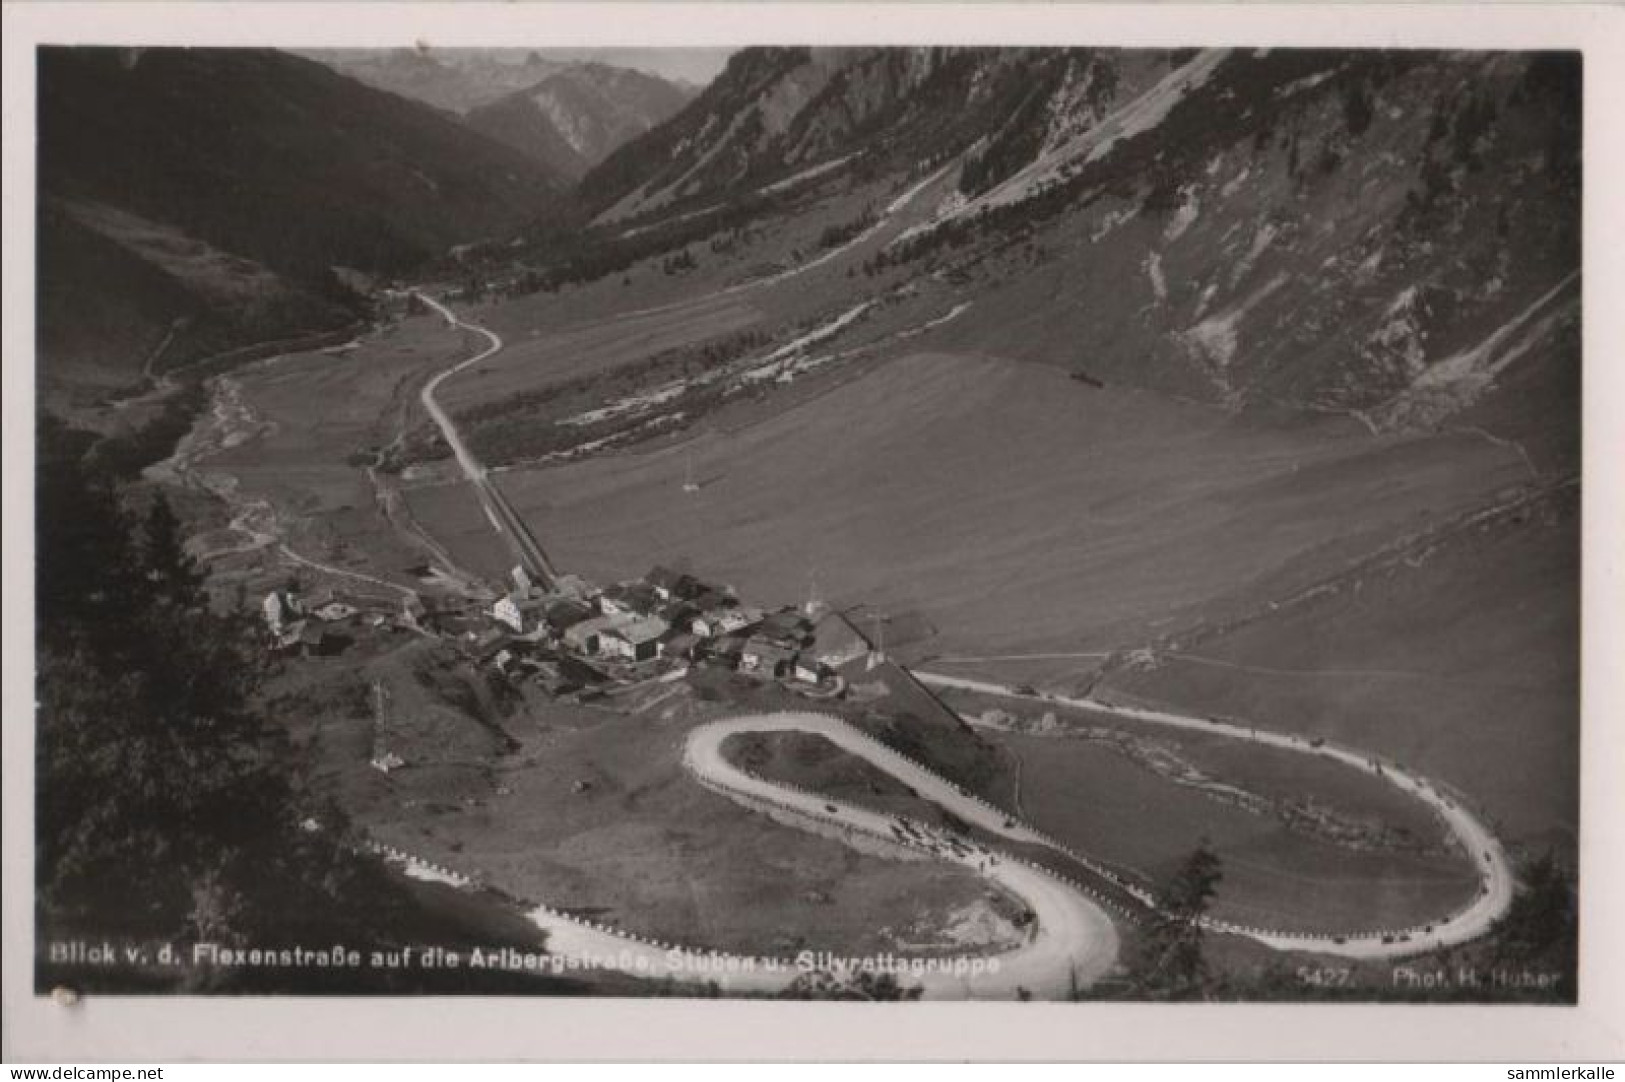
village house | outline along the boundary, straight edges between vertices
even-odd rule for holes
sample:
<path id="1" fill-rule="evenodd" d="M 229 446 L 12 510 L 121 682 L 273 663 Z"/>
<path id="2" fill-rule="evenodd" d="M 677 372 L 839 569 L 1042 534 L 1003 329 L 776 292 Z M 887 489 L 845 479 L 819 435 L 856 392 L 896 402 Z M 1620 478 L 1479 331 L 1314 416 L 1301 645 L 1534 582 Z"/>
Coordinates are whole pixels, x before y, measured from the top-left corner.
<path id="1" fill-rule="evenodd" d="M 287 590 L 274 590 L 266 595 L 262 607 L 267 626 L 274 635 L 281 635 L 284 625 L 302 616 L 304 611 L 296 594 Z"/>
<path id="2" fill-rule="evenodd" d="M 626 618 L 617 616 L 601 615 L 578 622 L 567 629 L 563 634 L 562 639 L 566 646 L 579 653 L 591 655 L 599 653 L 601 646 L 601 637 L 605 631 L 623 622 Z"/>
<path id="3" fill-rule="evenodd" d="M 508 594 L 498 599 L 489 611 L 492 618 L 508 627 L 516 633 L 522 633 L 524 629 L 523 615 L 519 608 L 518 600 L 514 594 Z"/>
<path id="4" fill-rule="evenodd" d="M 403 603 L 403 611 L 416 613 L 415 622 L 418 626 L 455 636 L 471 630 L 483 629 L 489 615 L 477 605 L 462 598 L 430 595 L 426 598 L 414 595 L 414 599 Z"/>
<path id="5" fill-rule="evenodd" d="M 662 652 L 663 656 L 684 661 L 691 661 L 696 659 L 702 639 L 690 632 L 679 632 L 665 641 Z"/>
<path id="6" fill-rule="evenodd" d="M 428 610 L 422 599 L 414 593 L 402 598 L 401 619 L 403 623 L 415 625 L 421 622 L 428 614 Z"/>
<path id="7" fill-rule="evenodd" d="M 632 620 L 606 629 L 600 635 L 600 649 L 606 655 L 622 657 L 632 661 L 646 661 L 659 657 L 662 649 L 662 640 L 670 627 L 656 615 Z"/>
<path id="8" fill-rule="evenodd" d="M 762 618 L 761 610 L 747 606 L 709 610 L 690 621 L 690 630 L 705 637 L 713 637 L 741 633 L 755 626 Z"/>
<path id="9" fill-rule="evenodd" d="M 588 604 L 570 597 L 559 597 L 549 602 L 546 607 L 543 618 L 555 635 L 561 635 L 571 627 L 594 616 L 594 611 Z"/>
<path id="10" fill-rule="evenodd" d="M 838 613 L 832 613 L 827 615 L 816 624 L 813 649 L 819 661 L 830 668 L 835 669 L 864 657 L 871 650 L 871 644 L 857 630 L 846 617 Z"/>
<path id="11" fill-rule="evenodd" d="M 498 600 L 489 611 L 492 618 L 505 625 L 517 634 L 528 634 L 536 631 L 544 620 L 548 602 L 545 597 L 524 594 L 516 590 Z"/>
<path id="12" fill-rule="evenodd" d="M 703 611 L 690 618 L 687 629 L 692 633 L 702 638 L 712 638 L 721 635 L 720 622 L 720 613 Z"/>
<path id="13" fill-rule="evenodd" d="M 278 649 L 307 657 L 314 656 L 323 656 L 330 652 L 332 644 L 326 631 L 318 624 L 305 619 L 299 619 L 283 626 L 276 639 L 276 644 Z"/>
<path id="14" fill-rule="evenodd" d="M 796 655 L 791 675 L 800 682 L 815 685 L 822 684 L 829 675 L 829 669 L 815 655 L 807 651 L 803 651 Z"/>
<path id="15" fill-rule="evenodd" d="M 742 671 L 768 677 L 777 677 L 789 671 L 793 661 L 793 652 L 778 644 L 758 637 L 753 637 L 745 643 L 740 656 L 740 667 Z"/>

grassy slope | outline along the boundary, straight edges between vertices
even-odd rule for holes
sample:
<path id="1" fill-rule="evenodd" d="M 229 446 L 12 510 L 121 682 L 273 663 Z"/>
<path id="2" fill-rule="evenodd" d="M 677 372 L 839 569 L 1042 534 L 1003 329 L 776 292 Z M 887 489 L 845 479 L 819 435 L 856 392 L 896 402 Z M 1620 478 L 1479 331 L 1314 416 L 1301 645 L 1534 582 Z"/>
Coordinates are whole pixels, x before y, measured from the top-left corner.
<path id="1" fill-rule="evenodd" d="M 113 49 L 52 49 L 41 51 L 41 184 L 53 194 L 100 198 L 282 271 L 301 273 L 336 263 L 371 270 L 398 270 L 450 246 L 521 225 L 560 202 L 559 187 L 538 165 L 432 109 L 351 81 L 317 63 L 267 49 L 148 49 L 135 56 Z"/>
<path id="2" fill-rule="evenodd" d="M 1458 856 L 1350 851 L 1289 831 L 1279 821 L 1245 812 L 1161 780 L 1106 747 L 1074 739 L 1005 734 L 992 737 L 994 744 L 1020 761 L 1022 811 L 1032 821 L 1092 855 L 1152 883 L 1171 873 L 1204 835 L 1210 839 L 1224 861 L 1226 874 L 1215 911 L 1236 920 L 1304 930 L 1339 930 L 1402 925 L 1443 915 L 1464 902 L 1477 887 L 1470 867 Z M 1237 746 L 1234 741 L 1178 737 L 1180 756 L 1223 780 L 1265 795 L 1299 797 L 1307 794 L 1349 816 L 1377 818 L 1435 840 L 1443 830 L 1421 806 L 1397 796 L 1387 787 L 1342 768 Z M 724 753 L 757 773 L 867 806 L 936 821 L 938 809 L 819 738 L 775 734 L 732 738 Z M 1166 741 L 1166 733 L 1142 734 Z"/>
<path id="3" fill-rule="evenodd" d="M 717 337 L 753 325 L 777 331 L 809 316 L 850 306 L 870 292 L 869 283 L 860 277 L 847 278 L 845 270 L 878 250 L 886 240 L 930 210 L 925 198 L 900 211 L 884 230 L 824 265 L 774 286 L 730 291 L 739 285 L 830 253 L 818 243 L 829 227 L 849 224 L 866 212 L 887 206 L 905 183 L 899 182 L 825 186 L 736 236 L 727 236 L 728 249 L 714 252 L 704 240 L 657 254 L 617 273 L 592 282 L 467 308 L 471 317 L 501 335 L 508 345 L 504 352 L 444 388 L 444 400 L 455 409 L 501 399 L 508 395 L 633 363 L 677 344 Z M 684 251 L 696 260 L 695 269 L 667 272 L 667 260 Z M 681 312 L 658 310 L 681 302 Z"/>
<path id="4" fill-rule="evenodd" d="M 1549 845 L 1572 852 L 1577 829 L 1578 699 L 1578 540 L 1575 508 L 1561 505 L 1483 528 L 1426 555 L 1416 566 L 1404 564 L 1300 608 L 1258 621 L 1201 645 L 1200 654 L 1213 662 L 1173 661 L 1155 670 L 1115 677 L 1110 687 L 1193 708 L 1256 718 L 1260 724 L 1335 738 L 1391 756 L 1464 791 L 1499 824 L 1505 837 L 1536 849 Z"/>
<path id="5" fill-rule="evenodd" d="M 1444 915 L 1470 897 L 1476 881 L 1459 863 L 1419 856 L 1357 852 L 1308 839 L 1267 818 L 1252 815 L 1155 778 L 1100 744 L 1012 735 L 1004 740 L 1021 754 L 1023 765 L 1023 803 L 1031 819 L 1088 853 L 1155 881 L 1171 874 L 1205 835 L 1224 862 L 1225 877 L 1214 905 L 1218 914 L 1246 922 L 1321 931 L 1384 927 Z"/>
<path id="6" fill-rule="evenodd" d="M 42 207 L 40 216 L 38 305 L 41 402 L 49 407 L 98 401 L 109 391 L 141 384 L 145 374 L 159 374 L 208 356 L 253 343 L 346 326 L 354 315 L 297 287 L 256 264 L 233 257 L 176 231 L 103 206 L 52 204 Z"/>
<path id="7" fill-rule="evenodd" d="M 588 913 L 638 931 L 687 943 L 737 950 L 782 951 L 807 946 L 840 950 L 880 950 L 894 944 L 893 937 L 938 924 L 981 898 L 985 890 L 973 873 L 947 865 L 895 862 L 862 855 L 843 844 L 785 827 L 698 786 L 679 765 L 683 732 L 704 710 L 667 707 L 636 716 L 555 705 L 510 720 L 507 728 L 522 740 L 516 754 L 493 763 L 486 783 L 451 794 L 435 770 L 398 772 L 393 788 L 361 815 L 381 836 L 457 867 L 480 869 L 489 882 L 520 896 Z"/>
<path id="8" fill-rule="evenodd" d="M 906 786 L 871 765 L 845 753 L 826 738 L 805 732 L 735 734 L 723 742 L 722 753 L 728 760 L 762 777 L 783 781 L 866 807 L 916 816 L 922 808 Z"/>
<path id="9" fill-rule="evenodd" d="M 403 541 L 377 507 L 375 495 L 364 469 L 347 461 L 355 453 L 389 443 L 397 432 L 402 409 L 414 406 L 420 380 L 460 354 L 464 347 L 461 336 L 426 318 L 390 327 L 344 354 L 311 353 L 290 355 L 278 361 L 253 366 L 234 377 L 257 426 L 253 436 L 204 459 L 203 468 L 237 477 L 241 494 L 248 499 L 269 498 L 280 511 L 291 540 L 302 554 L 408 584 L 403 572 L 426 557 L 422 550 Z M 232 539 L 220 536 L 208 542 L 226 544 Z"/>
<path id="10" fill-rule="evenodd" d="M 624 313 L 604 323 L 545 334 L 498 310 L 488 324 L 508 342 L 503 353 L 446 384 L 442 399 L 452 409 L 587 375 L 598 374 L 682 344 L 719 337 L 752 325 L 759 316 L 746 299 L 719 298 L 703 305 L 676 313 L 642 315 Z"/>
<path id="11" fill-rule="evenodd" d="M 518 507 L 531 512 L 560 564 L 606 580 L 640 572 L 654 561 L 685 563 L 762 601 L 798 601 L 811 573 L 832 602 L 868 602 L 883 610 L 922 609 L 942 631 L 941 650 L 1119 645 L 1193 606 L 1208 603 L 1291 561 L 1326 550 L 1314 563 L 1336 565 L 1347 547 L 1413 527 L 1519 477 L 1516 454 L 1472 437 L 1370 440 L 1350 423 L 1334 421 L 1284 428 L 1245 426 L 1218 411 L 1131 392 L 1091 390 L 1051 369 L 962 356 L 924 354 L 903 358 L 797 409 L 734 433 L 704 435 L 685 446 L 503 476 Z M 690 495 L 680 487 L 689 454 L 704 488 Z"/>

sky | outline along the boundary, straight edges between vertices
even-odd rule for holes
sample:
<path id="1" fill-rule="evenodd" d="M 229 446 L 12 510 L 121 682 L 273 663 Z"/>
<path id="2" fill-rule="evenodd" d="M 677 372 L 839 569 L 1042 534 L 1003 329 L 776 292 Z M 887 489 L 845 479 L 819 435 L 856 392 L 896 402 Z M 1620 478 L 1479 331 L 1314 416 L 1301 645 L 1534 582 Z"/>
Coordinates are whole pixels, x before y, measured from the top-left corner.
<path id="1" fill-rule="evenodd" d="M 427 55 L 449 60 L 460 54 L 485 53 L 505 63 L 521 63 L 532 53 L 546 59 L 571 62 L 593 61 L 642 71 L 703 86 L 721 72 L 737 47 L 573 47 L 517 46 L 484 47 L 453 46 L 427 49 Z M 341 58 L 352 59 L 383 54 L 401 49 L 396 47 L 345 47 L 293 50 L 299 53 L 325 63 Z"/>

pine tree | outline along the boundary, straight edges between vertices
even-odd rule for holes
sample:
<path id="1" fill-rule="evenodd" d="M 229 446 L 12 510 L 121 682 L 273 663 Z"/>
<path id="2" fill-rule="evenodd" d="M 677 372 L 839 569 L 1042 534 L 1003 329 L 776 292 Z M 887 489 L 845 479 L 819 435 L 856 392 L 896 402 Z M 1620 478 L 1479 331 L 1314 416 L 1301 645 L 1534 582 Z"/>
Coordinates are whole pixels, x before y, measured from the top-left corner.
<path id="1" fill-rule="evenodd" d="M 1522 885 L 1502 922 L 1500 941 L 1503 957 L 1513 961 L 1528 961 L 1574 938 L 1577 921 L 1574 888 L 1550 852 L 1532 863 L 1524 876 Z"/>
<path id="2" fill-rule="evenodd" d="M 1157 910 L 1131 963 L 1132 979 L 1137 995 L 1155 999 L 1185 999 L 1202 997 L 1210 974 L 1203 952 L 1203 934 L 1200 922 L 1222 876 L 1221 861 L 1205 838 L 1181 866 L 1157 891 Z"/>
<path id="3" fill-rule="evenodd" d="M 1362 82 L 1354 82 L 1346 88 L 1342 98 L 1343 114 L 1346 131 L 1352 136 L 1362 135 L 1370 126 L 1374 118 L 1374 109 L 1369 92 Z"/>
<path id="4" fill-rule="evenodd" d="M 150 505 L 145 524 L 143 554 L 149 580 L 159 592 L 186 608 L 201 603 L 203 576 L 192 559 L 185 551 L 180 523 L 165 495 L 158 493 Z"/>
<path id="5" fill-rule="evenodd" d="M 189 884 L 222 859 L 277 836 L 287 816 L 288 798 L 265 720 L 250 706 L 262 665 L 243 618 L 214 615 L 201 605 L 200 579 L 180 548 L 179 527 L 166 503 L 155 503 L 143 528 L 121 507 L 114 492 L 85 473 L 77 454 L 59 454 L 48 433 L 41 446 L 38 583 L 37 875 L 42 906 L 68 917 L 93 915 L 138 925 L 173 927 L 190 907 Z"/>

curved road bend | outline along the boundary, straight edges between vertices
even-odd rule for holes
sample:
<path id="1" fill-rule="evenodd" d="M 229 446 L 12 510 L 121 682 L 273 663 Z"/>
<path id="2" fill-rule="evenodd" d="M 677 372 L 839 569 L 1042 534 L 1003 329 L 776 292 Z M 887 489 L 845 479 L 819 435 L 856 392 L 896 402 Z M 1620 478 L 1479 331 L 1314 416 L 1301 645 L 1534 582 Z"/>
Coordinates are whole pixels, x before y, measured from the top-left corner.
<path id="1" fill-rule="evenodd" d="M 939 858 L 964 864 L 1023 900 L 1035 917 L 1024 943 L 984 959 L 994 965 L 979 973 L 953 971 L 951 958 L 938 960 L 944 967 L 898 974 L 901 984 L 920 986 L 925 999 L 1014 999 L 1021 989 L 1039 998 L 1064 998 L 1071 989 L 1089 987 L 1108 971 L 1118 954 L 1118 933 L 1101 907 L 1060 879 L 972 844 L 962 857 L 938 851 Z M 812 818 L 889 839 L 896 818 L 819 795 L 788 789 L 740 770 L 721 755 L 721 744 L 730 735 L 757 732 L 804 732 L 819 735 L 899 779 L 962 818 L 1013 839 L 1038 841 L 1038 834 L 1023 826 L 1006 826 L 1006 819 L 934 774 L 919 767 L 836 718 L 807 712 L 731 718 L 697 726 L 687 736 L 683 765 L 703 781 L 717 784 L 729 798 L 755 797 L 789 807 Z M 568 920 L 539 909 L 530 918 L 549 933 L 548 949 L 579 958 L 610 959 L 615 968 L 638 975 L 661 976 L 671 973 L 669 949 Z M 798 975 L 794 969 L 768 959 L 706 954 L 711 966 L 678 976 L 714 980 L 729 992 L 774 992 L 782 989 Z"/>
<path id="2" fill-rule="evenodd" d="M 1426 935 L 1413 931 L 1408 941 L 1383 942 L 1383 932 L 1350 934 L 1340 943 L 1315 936 L 1221 928 L 1253 939 L 1275 949 L 1312 951 L 1320 954 L 1369 959 L 1399 957 L 1464 943 L 1485 934 L 1510 906 L 1516 880 L 1503 847 L 1495 835 L 1468 810 L 1420 777 L 1388 762 L 1378 767 L 1374 755 L 1326 743 L 1316 747 L 1303 737 L 1177 713 L 1111 704 L 1090 698 L 1072 698 L 1049 694 L 1027 695 L 999 683 L 914 671 L 912 675 L 928 686 L 959 689 L 1030 702 L 1046 702 L 1119 716 L 1132 720 L 1251 741 L 1284 750 L 1326 758 L 1378 777 L 1429 806 L 1441 817 L 1474 864 L 1483 888 L 1466 908 L 1434 923 Z"/>
<path id="3" fill-rule="evenodd" d="M 484 337 L 489 342 L 485 349 L 445 369 L 426 382 L 420 393 L 421 403 L 444 435 L 464 475 L 474 488 L 494 529 L 508 537 L 530 573 L 548 583 L 557 577 L 556 569 L 523 520 L 507 501 L 483 465 L 466 445 L 451 418 L 437 400 L 436 392 L 447 379 L 497 354 L 506 346 L 501 337 L 483 326 L 462 320 L 450 308 L 422 292 L 413 294 L 443 318 L 448 326 L 469 330 Z"/>

